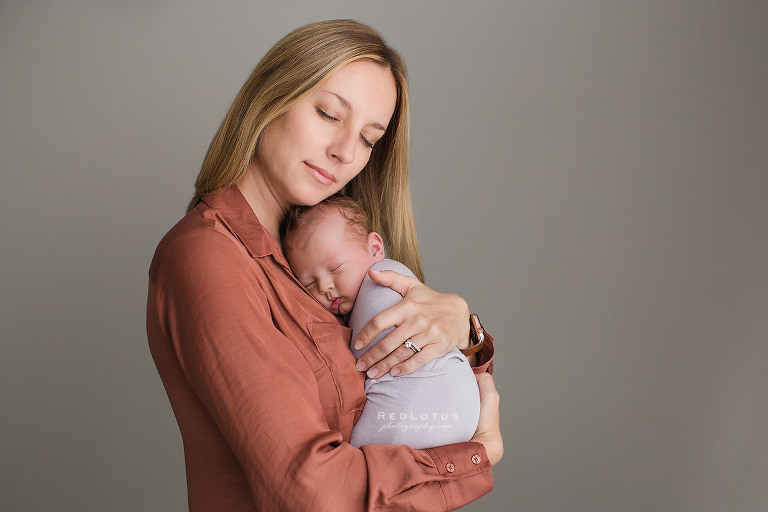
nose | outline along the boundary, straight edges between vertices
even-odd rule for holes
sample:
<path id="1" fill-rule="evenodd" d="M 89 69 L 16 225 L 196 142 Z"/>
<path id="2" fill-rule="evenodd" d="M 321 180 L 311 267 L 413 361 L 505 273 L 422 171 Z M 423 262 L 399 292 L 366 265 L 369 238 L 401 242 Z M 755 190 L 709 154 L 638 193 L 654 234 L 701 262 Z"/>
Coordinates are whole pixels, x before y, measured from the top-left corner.
<path id="1" fill-rule="evenodd" d="M 330 156 L 338 159 L 341 163 L 346 164 L 353 162 L 355 158 L 355 151 L 357 143 L 357 136 L 351 131 L 343 131 L 329 148 Z"/>
<path id="2" fill-rule="evenodd" d="M 327 274 L 326 276 L 319 278 L 317 283 L 318 287 L 318 291 L 322 294 L 326 295 L 334 288 L 333 281 Z"/>

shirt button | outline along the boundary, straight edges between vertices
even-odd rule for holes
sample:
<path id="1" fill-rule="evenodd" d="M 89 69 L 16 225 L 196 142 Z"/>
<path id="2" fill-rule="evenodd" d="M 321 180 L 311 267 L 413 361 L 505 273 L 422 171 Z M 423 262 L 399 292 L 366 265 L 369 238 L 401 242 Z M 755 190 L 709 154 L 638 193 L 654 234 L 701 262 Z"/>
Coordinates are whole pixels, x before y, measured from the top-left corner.
<path id="1" fill-rule="evenodd" d="M 454 464 L 450 463 L 447 463 L 446 468 L 447 471 L 451 473 L 455 471 L 455 467 Z"/>
<path id="2" fill-rule="evenodd" d="M 481 462 L 481 458 L 478 454 L 474 454 L 471 459 L 473 463 L 477 465 L 478 464 Z"/>

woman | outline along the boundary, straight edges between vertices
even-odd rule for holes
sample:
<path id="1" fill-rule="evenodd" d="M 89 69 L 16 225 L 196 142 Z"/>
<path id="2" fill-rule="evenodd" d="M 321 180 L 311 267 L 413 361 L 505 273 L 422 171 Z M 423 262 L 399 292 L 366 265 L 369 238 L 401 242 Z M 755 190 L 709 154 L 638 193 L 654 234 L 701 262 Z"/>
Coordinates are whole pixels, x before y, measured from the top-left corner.
<path id="1" fill-rule="evenodd" d="M 278 42 L 256 67 L 231 106 L 206 155 L 188 214 L 160 241 L 150 269 L 147 326 L 150 349 L 176 415 L 184 443 L 190 511 L 247 510 L 454 510 L 492 489 L 491 467 L 504 452 L 498 424 L 498 396 L 487 372 L 493 352 L 492 339 L 479 351 L 478 379 L 483 404 L 479 429 L 471 442 L 424 450 L 385 445 L 353 447 L 347 441 L 364 404 L 363 374 L 407 373 L 456 347 L 468 347 L 467 303 L 453 295 L 436 293 L 415 280 L 387 272 L 373 278 L 405 295 L 402 302 L 374 318 L 357 339 L 364 345 L 386 326 L 399 326 L 356 364 L 348 348 L 350 331 L 302 288 L 289 269 L 280 246 L 279 225 L 292 205 L 312 205 L 340 190 L 360 199 L 388 243 L 389 254 L 421 274 L 411 212 L 407 170 L 408 96 L 404 64 L 371 28 L 351 21 L 328 21 L 301 27 Z M 402 345 L 408 339 L 422 349 L 418 353 Z"/>

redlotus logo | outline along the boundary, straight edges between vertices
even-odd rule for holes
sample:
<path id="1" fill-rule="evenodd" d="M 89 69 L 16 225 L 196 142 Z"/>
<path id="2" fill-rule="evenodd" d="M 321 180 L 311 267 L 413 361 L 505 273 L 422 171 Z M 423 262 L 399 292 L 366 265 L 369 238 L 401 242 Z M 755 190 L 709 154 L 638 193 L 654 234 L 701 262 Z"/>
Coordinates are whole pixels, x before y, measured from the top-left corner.
<path id="1" fill-rule="evenodd" d="M 421 412 L 417 413 L 413 412 L 401 412 L 399 413 L 379 411 L 377 415 L 377 420 L 388 420 L 393 421 L 397 420 L 404 421 L 408 420 L 413 421 L 425 421 L 429 420 L 438 421 L 447 421 L 451 420 L 455 421 L 459 421 L 459 414 L 455 412 L 454 413 L 438 412 L 433 413 Z"/>
<path id="2" fill-rule="evenodd" d="M 377 431 L 381 432 L 385 430 L 395 429 L 405 431 L 428 431 L 450 429 L 454 427 L 454 423 L 459 421 L 460 417 L 459 413 L 435 412 L 436 413 L 420 412 L 401 412 L 397 413 L 391 412 L 378 411 L 376 419 L 382 423 Z"/>

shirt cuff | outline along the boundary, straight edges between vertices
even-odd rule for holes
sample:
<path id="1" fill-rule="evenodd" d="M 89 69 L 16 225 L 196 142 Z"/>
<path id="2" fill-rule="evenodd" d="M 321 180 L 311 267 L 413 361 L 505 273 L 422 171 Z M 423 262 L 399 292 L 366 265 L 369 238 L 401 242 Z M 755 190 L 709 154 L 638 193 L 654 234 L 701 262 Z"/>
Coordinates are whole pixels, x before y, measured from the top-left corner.
<path id="1" fill-rule="evenodd" d="M 491 374 L 493 373 L 493 357 L 495 353 L 494 342 L 493 337 L 486 330 L 482 346 L 476 355 L 477 365 L 472 367 L 474 373 L 477 374 L 487 372 Z"/>
<path id="2" fill-rule="evenodd" d="M 440 483 L 449 510 L 454 510 L 471 502 L 493 489 L 493 477 L 490 463 L 485 448 L 481 443 L 473 442 L 466 442 L 432 448 L 425 450 L 433 460 L 440 475 L 446 479 Z"/>

